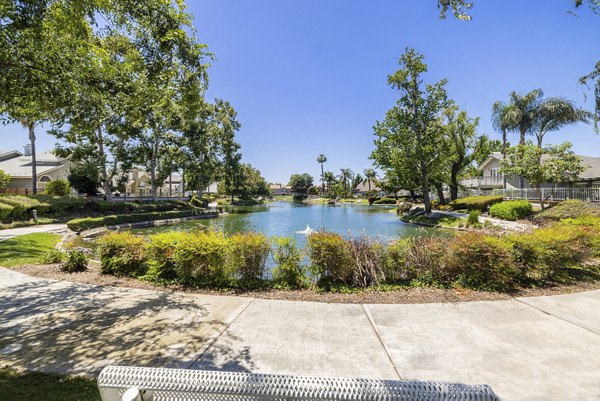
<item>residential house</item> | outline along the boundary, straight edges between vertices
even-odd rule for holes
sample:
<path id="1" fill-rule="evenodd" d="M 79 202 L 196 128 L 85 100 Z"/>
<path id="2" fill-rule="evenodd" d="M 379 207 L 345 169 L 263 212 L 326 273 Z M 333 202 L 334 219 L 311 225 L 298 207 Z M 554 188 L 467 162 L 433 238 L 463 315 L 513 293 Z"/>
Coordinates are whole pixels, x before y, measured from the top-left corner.
<path id="1" fill-rule="evenodd" d="M 506 184 L 504 175 L 501 172 L 503 157 L 502 153 L 496 152 L 490 155 L 477 169 L 483 174 L 478 177 L 469 178 L 461 181 L 461 185 L 468 189 L 476 189 L 485 192 L 495 189 L 525 189 L 530 190 L 531 188 L 527 181 L 518 177 L 506 177 Z M 582 160 L 582 164 L 587 168 L 573 182 L 553 185 L 557 187 L 588 187 L 600 185 L 600 157 L 579 156 Z M 544 184 L 541 188 L 551 188 L 553 184 Z"/>
<path id="2" fill-rule="evenodd" d="M 128 173 L 129 179 L 126 185 L 125 197 L 147 197 L 152 196 L 152 192 L 150 174 L 144 170 L 140 169 L 133 169 Z M 186 196 L 191 194 L 188 190 L 184 195 L 183 190 L 182 174 L 176 173 L 172 173 L 165 181 L 162 186 L 157 188 L 157 196 L 162 197 L 171 197 Z M 218 185 L 216 182 L 208 186 L 205 191 L 207 193 L 217 193 Z"/>
<path id="3" fill-rule="evenodd" d="M 279 184 L 270 184 L 270 188 L 272 193 L 272 196 L 285 196 L 292 195 L 292 190 L 290 186 L 284 186 L 283 184 L 277 183 Z"/>
<path id="4" fill-rule="evenodd" d="M 11 176 L 11 179 L 7 186 L 2 192 L 26 194 L 31 193 L 33 187 L 32 178 L 32 160 L 31 145 L 25 145 L 23 153 L 16 150 L 0 150 L 0 169 Z M 49 152 L 36 153 L 36 169 L 37 179 L 36 188 L 41 192 L 45 190 L 47 183 L 60 179 L 67 179 L 70 169 L 70 163 L 68 159 L 64 158 L 60 158 Z"/>
<path id="5" fill-rule="evenodd" d="M 354 193 L 361 196 L 368 196 L 372 194 L 375 196 L 383 196 L 388 194 L 380 188 L 375 182 L 375 181 L 371 179 L 370 188 L 369 190 L 369 180 L 364 180 L 354 189 Z"/>

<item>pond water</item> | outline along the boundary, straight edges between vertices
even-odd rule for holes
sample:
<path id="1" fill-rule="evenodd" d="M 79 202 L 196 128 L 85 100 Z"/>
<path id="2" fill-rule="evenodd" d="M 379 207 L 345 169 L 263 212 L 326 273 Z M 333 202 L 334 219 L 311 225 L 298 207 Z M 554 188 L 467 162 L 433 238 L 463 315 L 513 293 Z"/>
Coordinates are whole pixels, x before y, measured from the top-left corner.
<path id="1" fill-rule="evenodd" d="M 172 230 L 185 230 L 204 229 L 209 227 L 222 230 L 227 234 L 238 232 L 249 231 L 261 232 L 270 237 L 277 236 L 295 236 L 300 246 L 305 243 L 306 235 L 298 232 L 305 230 L 307 226 L 314 230 L 325 230 L 345 235 L 349 234 L 356 235 L 364 234 L 385 241 L 408 236 L 420 236 L 443 235 L 448 233 L 443 230 L 426 228 L 404 223 L 399 220 L 393 207 L 352 205 L 307 205 L 299 203 L 283 202 L 277 202 L 266 205 L 240 208 L 236 207 L 233 212 L 220 218 L 188 221 L 176 225 L 145 228 L 131 231 L 140 234 L 148 234 Z"/>

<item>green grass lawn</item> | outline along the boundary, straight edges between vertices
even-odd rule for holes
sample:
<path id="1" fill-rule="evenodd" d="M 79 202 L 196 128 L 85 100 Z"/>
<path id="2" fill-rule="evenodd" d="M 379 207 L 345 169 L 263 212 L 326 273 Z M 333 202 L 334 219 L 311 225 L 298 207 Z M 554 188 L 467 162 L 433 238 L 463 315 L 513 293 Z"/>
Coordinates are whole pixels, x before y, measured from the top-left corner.
<path id="1" fill-rule="evenodd" d="M 43 233 L 36 233 L 17 237 L 0 242 L 0 266 L 11 267 L 34 263 L 38 263 L 45 254 L 56 246 L 61 237 L 57 234 Z"/>
<path id="2" fill-rule="evenodd" d="M 39 401 L 39 400 L 52 401 L 99 401 L 101 398 L 95 380 L 82 377 L 39 373 L 23 371 L 6 367 L 0 369 L 0 400 Z"/>

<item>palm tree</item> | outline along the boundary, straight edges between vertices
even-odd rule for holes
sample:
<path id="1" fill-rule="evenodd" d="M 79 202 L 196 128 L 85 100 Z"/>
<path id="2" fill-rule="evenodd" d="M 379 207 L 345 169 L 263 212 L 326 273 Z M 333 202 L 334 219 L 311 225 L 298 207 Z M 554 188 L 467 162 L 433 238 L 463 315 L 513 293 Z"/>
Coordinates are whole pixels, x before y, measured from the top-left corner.
<path id="1" fill-rule="evenodd" d="M 521 145 L 525 144 L 525 138 L 526 134 L 532 134 L 535 128 L 539 106 L 544 92 L 540 89 L 535 89 L 523 95 L 523 94 L 513 91 L 510 95 L 509 109 L 511 114 L 511 118 L 515 125 L 515 127 L 520 133 L 519 144 Z"/>
<path id="2" fill-rule="evenodd" d="M 517 128 L 516 123 L 518 112 L 510 105 L 502 101 L 496 101 L 492 107 L 492 121 L 493 127 L 502 132 L 502 153 L 504 157 L 506 155 L 507 141 L 507 136 L 508 132 L 513 131 Z"/>
<path id="3" fill-rule="evenodd" d="M 339 177 L 339 179 L 343 184 L 346 194 L 348 194 L 348 190 L 349 182 L 353 179 L 354 175 L 354 174 L 351 169 L 345 168 L 347 169 L 340 169 L 341 173 Z"/>
<path id="4" fill-rule="evenodd" d="M 557 131 L 565 126 L 580 122 L 589 123 L 593 114 L 581 108 L 576 107 L 570 100 L 558 97 L 552 97 L 541 101 L 538 107 L 536 115 L 536 134 L 538 147 L 542 148 L 543 139 L 545 134 L 551 131 Z"/>
<path id="5" fill-rule="evenodd" d="M 369 194 L 371 191 L 371 183 L 372 181 L 375 182 L 377 177 L 377 173 L 376 172 L 373 168 L 368 168 L 363 171 L 365 177 L 366 177 L 368 184 L 368 188 Z"/>
<path id="6" fill-rule="evenodd" d="M 324 172 L 323 165 L 327 160 L 326 156 L 324 154 L 320 154 L 317 159 L 317 162 L 320 163 L 321 167 L 321 175 L 322 191 L 322 195 L 325 191 Z"/>
<path id="7" fill-rule="evenodd" d="M 327 193 L 330 193 L 331 189 L 331 183 L 334 182 L 335 182 L 335 176 L 333 172 L 327 171 L 328 172 L 324 172 L 323 177 L 325 183 L 326 181 L 327 185 Z"/>

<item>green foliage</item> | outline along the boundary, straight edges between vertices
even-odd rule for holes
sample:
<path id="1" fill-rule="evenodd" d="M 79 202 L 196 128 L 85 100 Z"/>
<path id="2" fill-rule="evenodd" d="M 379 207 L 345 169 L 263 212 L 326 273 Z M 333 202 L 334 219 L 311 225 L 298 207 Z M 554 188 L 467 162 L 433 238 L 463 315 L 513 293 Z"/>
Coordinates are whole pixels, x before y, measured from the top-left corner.
<path id="1" fill-rule="evenodd" d="M 478 233 L 464 233 L 456 236 L 452 241 L 443 262 L 442 276 L 444 281 L 457 283 L 464 287 L 480 290 L 487 290 L 504 291 L 510 289 L 515 285 L 514 280 L 517 270 L 516 264 L 512 257 L 512 250 L 511 243 L 504 239 Z"/>
<path id="2" fill-rule="evenodd" d="M 313 177 L 306 173 L 302 174 L 294 174 L 291 176 L 288 184 L 293 192 L 300 195 L 308 194 L 309 188 L 313 186 Z"/>
<path id="3" fill-rule="evenodd" d="M 469 226 L 478 226 L 480 222 L 479 221 L 480 214 L 481 212 L 477 210 L 472 210 L 471 212 L 470 210 L 468 217 L 467 222 Z"/>
<path id="4" fill-rule="evenodd" d="M 227 272 L 230 278 L 236 280 L 244 285 L 252 286 L 253 283 L 260 282 L 265 275 L 265 265 L 271 249 L 269 240 L 264 234 L 251 232 L 233 234 L 228 239 L 228 243 Z"/>
<path id="5" fill-rule="evenodd" d="M 372 204 L 377 205 L 395 205 L 397 202 L 398 201 L 394 198 L 396 197 L 384 197 L 374 200 Z"/>
<path id="6" fill-rule="evenodd" d="M 195 195 L 190 199 L 190 205 L 195 206 L 193 207 L 203 208 L 207 207 L 208 203 L 206 200 L 202 199 Z"/>
<path id="7" fill-rule="evenodd" d="M 226 268 L 227 258 L 228 242 L 226 236 L 221 232 L 207 231 L 208 232 L 184 233 L 176 244 L 173 256 L 174 267 L 178 277 L 182 282 L 193 285 L 222 287 L 227 285 L 228 279 Z"/>
<path id="8" fill-rule="evenodd" d="M 458 199 L 451 202 L 450 205 L 454 210 L 478 210 L 482 212 L 486 212 L 490 206 L 503 201 L 503 196 L 475 196 Z"/>
<path id="9" fill-rule="evenodd" d="M 62 263 L 65 257 L 65 253 L 64 252 L 57 249 L 52 249 L 45 254 L 41 260 L 42 263 L 47 264 L 55 264 Z"/>
<path id="10" fill-rule="evenodd" d="M 322 231 L 313 233 L 308 237 L 308 254 L 311 265 L 311 272 L 317 279 L 321 283 L 326 286 L 332 283 L 346 283 L 350 280 L 351 268 L 351 262 L 345 239 L 341 235 L 334 233 Z"/>
<path id="11" fill-rule="evenodd" d="M 102 181 L 100 175 L 99 167 L 96 163 L 88 162 L 77 163 L 72 165 L 69 174 L 68 179 L 70 186 L 74 188 L 79 194 L 83 194 L 89 196 L 93 196 L 97 194 L 98 190 L 102 185 Z"/>
<path id="12" fill-rule="evenodd" d="M 81 248 L 76 248 L 66 252 L 60 265 L 61 269 L 66 272 L 71 273 L 83 271 L 87 268 L 88 260 L 88 254 L 89 250 Z"/>
<path id="13" fill-rule="evenodd" d="M 423 76 L 429 69 L 423 61 L 424 57 L 413 49 L 408 48 L 399 61 L 400 68 L 393 74 L 388 77 L 388 84 L 397 91 L 399 97 L 394 107 L 387 112 L 383 121 L 377 122 L 374 128 L 375 148 L 371 156 L 377 167 L 382 168 L 391 183 L 403 189 L 412 190 L 420 189 L 424 197 L 425 211 L 430 214 L 429 186 L 432 179 L 441 177 L 446 159 L 446 145 L 444 140 L 445 130 L 442 125 L 441 118 L 442 114 L 451 104 L 447 97 L 445 86 L 447 81 L 445 79 L 433 84 L 423 85 Z"/>
<path id="14" fill-rule="evenodd" d="M 564 201 L 545 210 L 535 216 L 535 220 L 538 222 L 547 221 L 559 221 L 563 219 L 576 218 L 583 216 L 600 216 L 600 204 L 596 204 L 574 199 Z"/>
<path id="15" fill-rule="evenodd" d="M 505 220 L 514 221 L 525 218 L 529 216 L 533 213 L 533 209 L 531 203 L 525 200 L 517 200 L 513 201 L 508 201 L 495 204 L 491 206 L 490 210 L 490 214 L 492 217 L 499 218 Z"/>
<path id="16" fill-rule="evenodd" d="M 302 251 L 297 247 L 297 243 L 294 238 L 286 237 L 273 238 L 274 247 L 272 251 L 273 258 L 276 264 L 272 272 L 272 279 L 275 284 L 287 288 L 300 288 L 305 287 L 308 281 L 307 276 L 307 268 L 302 264 L 303 256 Z"/>
<path id="17" fill-rule="evenodd" d="M 176 246 L 183 234 L 177 231 L 170 231 L 168 232 L 160 233 L 149 236 L 145 248 L 145 256 L 148 268 L 146 277 L 152 280 L 171 280 L 176 279 L 177 275 L 173 258 Z"/>
<path id="18" fill-rule="evenodd" d="M 146 240 L 142 237 L 137 236 L 127 232 L 112 232 L 102 236 L 98 240 L 98 252 L 101 263 L 101 272 L 104 274 L 112 274 L 118 276 L 128 276 L 135 277 L 145 274 L 147 270 L 145 251 Z"/>
<path id="19" fill-rule="evenodd" d="M 149 221 L 190 217 L 198 215 L 213 215 L 213 212 L 207 211 L 182 210 L 180 211 L 172 211 L 158 212 L 142 213 L 119 215 L 112 215 L 94 218 L 91 217 L 87 218 L 74 219 L 67 222 L 67 226 L 71 231 L 79 232 L 95 228 L 113 226 L 121 224 L 129 224 Z"/>
<path id="20" fill-rule="evenodd" d="M 407 283 L 416 278 L 416 272 L 412 266 L 407 262 L 411 251 L 414 246 L 414 239 L 409 237 L 391 242 L 384 247 L 381 256 L 381 269 L 385 277 L 385 281 L 389 283 Z"/>
<path id="21" fill-rule="evenodd" d="M 266 181 L 262 176 L 259 170 L 253 167 L 249 164 L 241 164 L 234 172 L 230 182 L 227 180 L 222 181 L 219 185 L 219 190 L 222 194 L 232 196 L 238 197 L 243 200 L 249 200 L 258 197 L 267 197 L 271 195 L 270 187 Z"/>
<path id="22" fill-rule="evenodd" d="M 515 258 L 521 265 L 521 279 L 525 281 L 559 281 L 564 279 L 569 268 L 578 266 L 596 252 L 591 245 L 596 245 L 599 231 L 597 227 L 580 224 L 557 223 L 553 225 L 535 230 L 530 233 L 512 235 L 508 239 L 513 243 Z"/>
<path id="23" fill-rule="evenodd" d="M 2 170 L 0 170 L 0 189 L 3 188 L 5 188 L 11 180 L 12 178 L 10 174 L 6 173 Z"/>
<path id="24" fill-rule="evenodd" d="M 46 186 L 46 194 L 53 196 L 68 196 L 70 192 L 70 185 L 68 181 L 60 179 L 48 183 Z"/>

